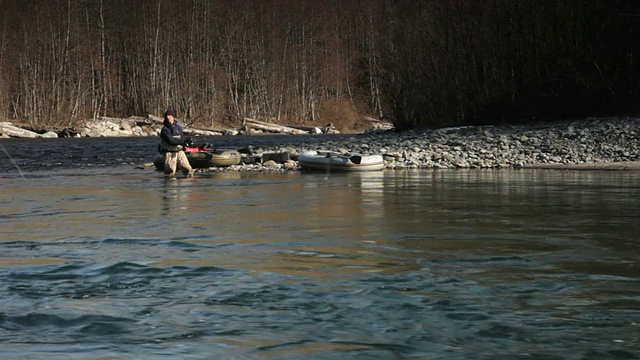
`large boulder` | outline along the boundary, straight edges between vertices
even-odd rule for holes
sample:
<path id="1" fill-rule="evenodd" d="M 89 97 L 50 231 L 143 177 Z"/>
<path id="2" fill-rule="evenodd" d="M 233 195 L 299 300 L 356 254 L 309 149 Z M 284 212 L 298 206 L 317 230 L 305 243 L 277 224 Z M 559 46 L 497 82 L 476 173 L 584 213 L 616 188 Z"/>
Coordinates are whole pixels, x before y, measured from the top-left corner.
<path id="1" fill-rule="evenodd" d="M 53 131 L 48 131 L 41 135 L 42 138 L 57 138 L 59 137 L 57 133 Z"/>

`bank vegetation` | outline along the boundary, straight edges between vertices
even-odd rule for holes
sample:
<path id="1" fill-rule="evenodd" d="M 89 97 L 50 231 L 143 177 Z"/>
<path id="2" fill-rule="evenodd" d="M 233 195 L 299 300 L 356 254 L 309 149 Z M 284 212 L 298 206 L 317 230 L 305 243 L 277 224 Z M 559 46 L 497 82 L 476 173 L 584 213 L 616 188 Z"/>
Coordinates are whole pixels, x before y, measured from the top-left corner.
<path id="1" fill-rule="evenodd" d="M 161 113 L 171 103 L 186 121 L 210 127 L 236 123 L 248 117 L 274 123 L 303 125 L 335 122 L 354 128 L 363 117 L 391 120 L 397 129 L 547 120 L 585 116 L 637 114 L 639 108 L 640 4 L 633 0 L 538 1 L 416 0 L 271 0 L 137 0 L 1 0 L 0 5 L 0 117 L 7 120 L 17 119 L 35 128 L 77 126 L 88 119 Z"/>

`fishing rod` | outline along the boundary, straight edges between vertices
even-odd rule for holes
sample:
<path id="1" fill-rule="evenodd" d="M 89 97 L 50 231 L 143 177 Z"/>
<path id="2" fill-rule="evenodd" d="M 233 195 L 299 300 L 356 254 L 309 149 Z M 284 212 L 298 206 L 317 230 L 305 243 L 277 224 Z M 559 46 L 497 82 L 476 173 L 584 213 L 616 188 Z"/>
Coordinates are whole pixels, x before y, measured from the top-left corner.
<path id="1" fill-rule="evenodd" d="M 16 161 L 15 160 L 8 152 L 5 147 L 1 144 L 0 143 L 0 148 L 2 148 L 3 152 L 6 154 L 10 161 L 15 167 L 18 171 L 20 175 L 24 180 L 25 178 L 25 177 Z"/>

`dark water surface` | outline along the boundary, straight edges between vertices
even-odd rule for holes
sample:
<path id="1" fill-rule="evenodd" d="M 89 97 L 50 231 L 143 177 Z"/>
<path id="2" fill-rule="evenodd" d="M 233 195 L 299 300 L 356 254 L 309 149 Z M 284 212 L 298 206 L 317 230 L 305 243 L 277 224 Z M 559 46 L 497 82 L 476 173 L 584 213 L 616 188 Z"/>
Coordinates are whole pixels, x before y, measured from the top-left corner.
<path id="1" fill-rule="evenodd" d="M 199 173 L 195 178 L 166 181 L 153 169 L 136 169 L 134 165 L 152 161 L 155 139 L 43 139 L 39 140 L 0 140 L 0 273 L 0 359 L 639 359 L 640 350 L 640 172 L 523 170 L 389 171 L 362 174 L 272 173 Z M 241 147 L 244 140 L 217 140 Z"/>

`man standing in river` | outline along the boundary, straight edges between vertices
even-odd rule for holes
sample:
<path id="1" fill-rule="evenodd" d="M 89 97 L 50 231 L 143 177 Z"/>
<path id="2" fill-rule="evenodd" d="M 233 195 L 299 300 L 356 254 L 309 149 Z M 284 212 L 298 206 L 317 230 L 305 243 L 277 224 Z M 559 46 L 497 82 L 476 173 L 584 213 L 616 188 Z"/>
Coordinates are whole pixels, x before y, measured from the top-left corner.
<path id="1" fill-rule="evenodd" d="M 170 106 L 165 113 L 163 127 L 160 134 L 161 139 L 160 150 L 164 155 L 164 172 L 167 179 L 175 178 L 175 174 L 178 167 L 182 170 L 186 177 L 193 177 L 194 171 L 190 165 L 186 156 L 183 150 L 185 141 L 183 131 L 181 127 L 177 122 L 175 118 L 176 114 L 175 110 Z"/>

